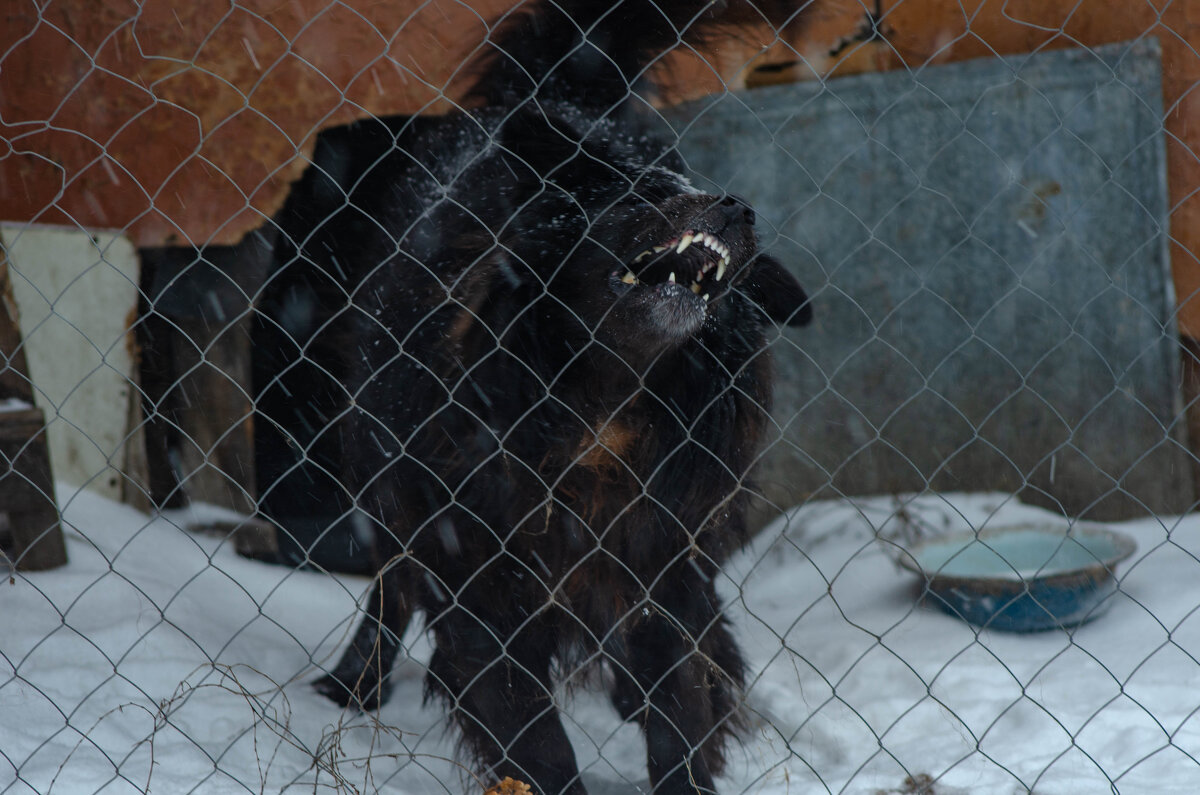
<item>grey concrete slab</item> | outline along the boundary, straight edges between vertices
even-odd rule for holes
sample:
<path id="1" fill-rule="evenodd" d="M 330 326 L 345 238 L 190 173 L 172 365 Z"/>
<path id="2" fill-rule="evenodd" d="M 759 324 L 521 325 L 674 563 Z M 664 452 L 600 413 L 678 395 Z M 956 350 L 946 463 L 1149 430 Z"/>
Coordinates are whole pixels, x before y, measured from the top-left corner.
<path id="1" fill-rule="evenodd" d="M 759 479 L 771 501 L 784 506 L 815 495 L 887 493 L 925 490 L 1004 489 L 1075 516 L 1106 518 L 1187 511 L 1194 499 L 1179 390 L 1178 357 L 1167 246 L 1167 204 L 1159 48 L 1153 39 L 1094 50 L 1058 51 L 726 94 L 672 112 L 682 152 L 703 187 L 734 191 L 753 200 L 772 251 L 793 269 L 814 298 L 815 326 L 784 332 L 775 347 L 780 375 L 775 410 L 780 435 L 765 457 Z"/>

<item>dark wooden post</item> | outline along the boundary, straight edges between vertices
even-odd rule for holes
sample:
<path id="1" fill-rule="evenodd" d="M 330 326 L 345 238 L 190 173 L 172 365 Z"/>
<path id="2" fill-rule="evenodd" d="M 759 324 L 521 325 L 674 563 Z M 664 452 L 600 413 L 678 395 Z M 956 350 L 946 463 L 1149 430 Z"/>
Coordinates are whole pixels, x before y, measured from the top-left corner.
<path id="1" fill-rule="evenodd" d="M 140 249 L 142 298 L 137 326 L 142 391 L 153 410 L 148 412 L 145 427 L 151 501 L 161 507 L 176 507 L 194 499 L 227 507 L 247 517 L 234 523 L 218 522 L 198 529 L 232 535 L 236 550 L 246 556 L 274 560 L 278 554 L 276 527 L 258 517 L 254 431 L 255 410 L 251 366 L 252 301 L 262 285 L 272 252 L 270 238 L 255 234 L 236 246 L 214 246 L 202 251 L 189 247 Z"/>
<path id="2" fill-rule="evenodd" d="M 9 537 L 2 552 L 16 568 L 22 570 L 40 570 L 65 565 L 67 558 L 55 496 L 43 412 L 33 406 L 33 391 L 19 329 L 19 317 L 8 276 L 8 267 L 0 249 L 0 537 Z"/>

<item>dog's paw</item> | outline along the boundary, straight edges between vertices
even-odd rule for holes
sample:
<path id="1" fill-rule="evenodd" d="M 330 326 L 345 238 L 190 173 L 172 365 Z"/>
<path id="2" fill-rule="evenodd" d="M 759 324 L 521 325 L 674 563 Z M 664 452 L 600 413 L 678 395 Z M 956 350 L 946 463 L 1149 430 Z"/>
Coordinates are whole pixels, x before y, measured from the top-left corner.
<path id="1" fill-rule="evenodd" d="M 330 674 L 313 682 L 313 688 L 321 695 L 343 707 L 359 703 L 352 690 L 346 686 L 338 679 Z"/>
<path id="2" fill-rule="evenodd" d="M 314 681 L 313 687 L 318 693 L 344 708 L 353 706 L 364 712 L 377 710 L 382 704 L 386 702 L 390 693 L 388 688 L 379 686 L 373 687 L 363 696 L 354 684 L 348 684 L 333 673 Z"/>

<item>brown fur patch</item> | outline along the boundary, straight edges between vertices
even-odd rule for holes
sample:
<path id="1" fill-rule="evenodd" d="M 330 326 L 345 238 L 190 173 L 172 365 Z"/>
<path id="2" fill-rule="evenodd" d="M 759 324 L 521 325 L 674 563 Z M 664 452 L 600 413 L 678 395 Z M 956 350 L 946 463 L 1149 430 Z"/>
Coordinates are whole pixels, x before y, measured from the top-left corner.
<path id="1" fill-rule="evenodd" d="M 596 427 L 592 433 L 585 434 L 577 449 L 577 465 L 600 473 L 624 467 L 623 461 L 637 440 L 637 435 L 630 427 L 616 421 L 611 421 Z"/>
<path id="2" fill-rule="evenodd" d="M 467 307 L 460 312 L 448 329 L 447 336 L 449 343 L 456 346 L 460 345 L 462 341 L 478 318 L 477 307 Z M 482 300 L 476 303 L 481 304 Z"/>
<path id="3" fill-rule="evenodd" d="M 447 338 L 450 345 L 456 347 L 462 345 L 467 335 L 479 319 L 480 313 L 489 295 L 496 268 L 493 262 L 485 261 L 477 264 L 465 274 L 451 292 L 450 300 L 462 307 L 447 330 Z"/>

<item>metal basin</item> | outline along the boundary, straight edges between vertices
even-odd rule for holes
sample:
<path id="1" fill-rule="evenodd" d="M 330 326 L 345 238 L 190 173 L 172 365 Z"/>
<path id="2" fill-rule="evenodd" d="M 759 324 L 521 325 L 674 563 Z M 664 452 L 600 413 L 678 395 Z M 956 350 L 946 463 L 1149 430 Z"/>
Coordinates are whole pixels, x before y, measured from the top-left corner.
<path id="1" fill-rule="evenodd" d="M 1130 537 L 1107 529 L 1078 527 L 1070 529 L 1048 525 L 1017 525 L 929 539 L 912 546 L 898 557 L 899 564 L 925 577 L 927 602 L 974 625 L 1006 631 L 1027 632 L 1070 627 L 1095 619 L 1108 609 L 1117 586 L 1114 574 L 1116 564 L 1132 555 L 1137 546 Z"/>

